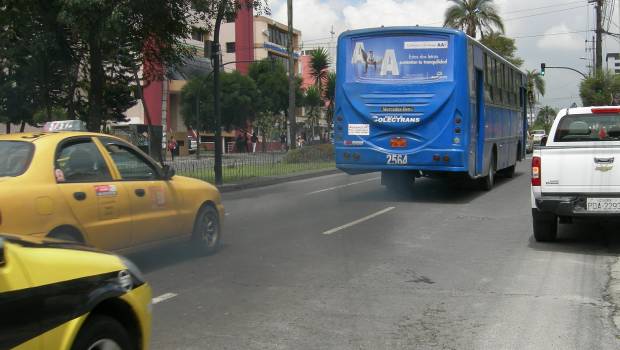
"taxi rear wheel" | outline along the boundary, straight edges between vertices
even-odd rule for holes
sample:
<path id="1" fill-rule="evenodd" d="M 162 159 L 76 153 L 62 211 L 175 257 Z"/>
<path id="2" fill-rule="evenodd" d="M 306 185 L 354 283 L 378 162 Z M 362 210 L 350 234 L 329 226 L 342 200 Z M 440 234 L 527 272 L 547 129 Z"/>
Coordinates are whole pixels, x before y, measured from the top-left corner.
<path id="1" fill-rule="evenodd" d="M 211 205 L 205 205 L 200 210 L 197 216 L 192 239 L 193 246 L 202 253 L 211 254 L 217 251 L 220 246 L 221 234 L 221 230 L 218 211 Z"/>
<path id="2" fill-rule="evenodd" d="M 135 349 L 127 331 L 121 324 L 113 318 L 103 315 L 95 315 L 88 319 L 78 334 L 71 350 L 131 350 Z"/>
<path id="3" fill-rule="evenodd" d="M 61 226 L 51 231 L 48 235 L 48 237 L 73 242 L 83 243 L 83 239 L 80 233 L 75 229 L 69 226 Z"/>

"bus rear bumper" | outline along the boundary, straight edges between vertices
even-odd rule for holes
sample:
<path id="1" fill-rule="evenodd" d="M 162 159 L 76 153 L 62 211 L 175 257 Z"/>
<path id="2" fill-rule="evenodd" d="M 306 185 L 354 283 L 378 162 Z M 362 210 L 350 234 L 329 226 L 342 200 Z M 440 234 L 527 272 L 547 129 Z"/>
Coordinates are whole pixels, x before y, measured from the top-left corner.
<path id="1" fill-rule="evenodd" d="M 436 150 L 425 150 L 409 153 L 400 151 L 400 152 L 389 153 L 366 148 L 344 147 L 336 147 L 336 167 L 346 172 L 355 173 L 372 171 L 393 170 L 433 172 L 468 172 L 466 157 L 464 151 L 458 149 Z M 393 155 L 399 155 L 399 158 L 393 158 Z M 405 164 L 393 164 L 397 162 L 401 162 Z"/>

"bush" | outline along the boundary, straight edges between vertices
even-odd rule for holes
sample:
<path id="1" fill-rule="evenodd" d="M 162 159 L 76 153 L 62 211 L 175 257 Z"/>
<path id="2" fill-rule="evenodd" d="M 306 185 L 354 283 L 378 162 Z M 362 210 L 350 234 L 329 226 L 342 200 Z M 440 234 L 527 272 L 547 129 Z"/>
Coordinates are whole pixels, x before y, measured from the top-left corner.
<path id="1" fill-rule="evenodd" d="M 321 145 L 305 146 L 300 149 L 290 150 L 283 159 L 283 163 L 297 163 L 320 162 L 329 162 L 334 161 L 334 148 L 332 144 L 319 144 Z"/>

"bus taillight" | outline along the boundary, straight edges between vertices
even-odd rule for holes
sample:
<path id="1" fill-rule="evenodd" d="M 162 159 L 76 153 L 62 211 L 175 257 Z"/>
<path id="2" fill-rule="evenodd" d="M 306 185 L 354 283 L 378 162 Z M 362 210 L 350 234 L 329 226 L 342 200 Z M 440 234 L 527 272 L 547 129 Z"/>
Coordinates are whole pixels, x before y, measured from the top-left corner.
<path id="1" fill-rule="evenodd" d="M 541 161 L 540 157 L 536 156 L 532 157 L 531 184 L 533 186 L 541 186 Z"/>
<path id="2" fill-rule="evenodd" d="M 407 147 L 407 139 L 396 137 L 397 138 L 392 138 L 390 141 L 390 146 L 393 148 L 403 148 Z"/>

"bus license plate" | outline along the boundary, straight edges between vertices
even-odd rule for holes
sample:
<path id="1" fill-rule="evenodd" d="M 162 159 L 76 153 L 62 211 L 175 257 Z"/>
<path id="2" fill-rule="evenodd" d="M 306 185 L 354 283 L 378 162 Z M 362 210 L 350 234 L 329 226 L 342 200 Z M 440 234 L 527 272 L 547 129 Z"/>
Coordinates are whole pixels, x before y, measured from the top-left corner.
<path id="1" fill-rule="evenodd" d="M 620 198 L 587 198 L 587 211 L 594 212 L 620 212 Z"/>
<path id="2" fill-rule="evenodd" d="M 408 162 L 407 155 L 399 154 L 387 154 L 386 156 L 387 164 L 392 165 L 406 165 Z"/>

